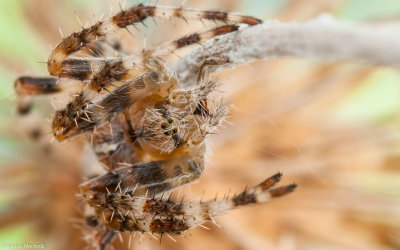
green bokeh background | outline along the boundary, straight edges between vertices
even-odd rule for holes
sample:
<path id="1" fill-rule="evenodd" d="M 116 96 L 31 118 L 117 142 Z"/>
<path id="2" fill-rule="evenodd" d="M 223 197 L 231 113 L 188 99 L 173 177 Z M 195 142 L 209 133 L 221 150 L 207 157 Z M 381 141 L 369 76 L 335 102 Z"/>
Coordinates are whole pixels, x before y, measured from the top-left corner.
<path id="1" fill-rule="evenodd" d="M 23 13 L 22 6 L 23 0 L 0 0 L 0 55 L 4 58 L 12 58 L 18 62 L 23 62 L 25 68 L 29 68 L 30 72 L 10 72 L 6 67 L 4 59 L 0 65 L 0 164 L 11 159 L 18 157 L 18 143 L 12 140 L 2 128 L 4 123 L 15 113 L 14 105 L 15 99 L 13 92 L 13 80 L 19 73 L 28 73 L 36 75 L 46 75 L 46 65 L 38 62 L 46 61 L 49 49 L 42 39 L 40 34 L 34 33 Z M 382 68 L 371 75 L 360 88 L 355 91 L 338 109 L 338 117 L 345 119 L 365 120 L 376 123 L 389 123 L 397 120 L 400 104 L 400 77 L 398 71 L 387 68 Z M 366 21 L 380 19 L 388 19 L 393 17 L 400 16 L 400 0 L 344 0 L 332 14 L 340 19 L 348 21 Z M 285 5 L 290 0 L 253 0 L 251 1 L 243 1 L 241 12 L 251 15 L 267 17 Z M 1 243 L 6 242 L 10 243 L 27 242 L 35 239 L 29 239 L 29 230 L 27 225 L 20 225 L 0 231 L 0 249 L 4 249 Z M 99 13 L 102 7 L 97 0 L 74 0 L 70 2 L 71 8 L 64 10 L 72 13 L 76 7 L 84 9 L 90 7 L 93 13 Z M 7 202 L 7 194 L 0 194 L 0 204 Z M 190 6 L 190 0 L 185 4 Z M 139 1 L 127 1 L 132 3 Z"/>

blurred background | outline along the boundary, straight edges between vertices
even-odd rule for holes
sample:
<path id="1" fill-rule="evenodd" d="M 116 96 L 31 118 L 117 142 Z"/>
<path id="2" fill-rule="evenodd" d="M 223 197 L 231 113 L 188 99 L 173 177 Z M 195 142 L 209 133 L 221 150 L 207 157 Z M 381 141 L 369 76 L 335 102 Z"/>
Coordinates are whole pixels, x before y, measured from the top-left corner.
<path id="1" fill-rule="evenodd" d="M 138 235 L 132 242 L 132 249 L 384 249 L 400 249 L 400 140 L 399 136 L 400 78 L 398 69 L 383 66 L 344 61 L 327 63 L 314 58 L 289 58 L 253 62 L 249 64 L 217 73 L 214 77 L 221 81 L 224 99 L 230 106 L 229 123 L 216 135 L 211 138 L 213 153 L 208 167 L 197 183 L 183 188 L 179 191 L 194 200 L 213 198 L 216 193 L 239 192 L 247 185 L 254 185 L 278 171 L 284 173 L 283 184 L 296 183 L 300 187 L 292 194 L 267 204 L 240 209 L 216 219 L 221 228 L 211 223 L 206 224 L 210 231 L 200 227 L 176 238 L 177 244 L 165 237 L 162 244 L 147 234 L 140 243 Z M 9 249 L 3 244 L 44 243 L 48 249 L 82 249 L 86 246 L 79 225 L 82 202 L 75 195 L 82 180 L 84 167 L 92 161 L 88 156 L 84 138 L 78 137 L 61 144 L 57 142 L 50 143 L 50 120 L 54 110 L 48 102 L 56 97 L 36 97 L 32 114 L 22 117 L 16 115 L 16 97 L 13 91 L 13 80 L 20 75 L 47 75 L 46 65 L 47 57 L 60 39 L 59 26 L 65 35 L 80 29 L 75 13 L 83 23 L 93 23 L 106 11 L 106 16 L 119 10 L 119 1 L 105 0 L 68 1 L 54 0 L 2 0 L 0 6 L 0 249 Z M 400 20 L 400 0 L 187 0 L 183 6 L 211 9 L 224 9 L 258 17 L 265 20 L 274 19 L 284 22 L 303 21 L 328 13 L 346 23 L 361 22 L 371 25 L 398 25 Z M 132 28 L 135 38 L 125 32 L 118 35 L 131 51 L 174 39 L 187 33 L 205 29 L 199 21 L 189 21 L 189 25 L 181 20 L 149 22 L 147 27 L 140 26 L 141 33 Z M 115 249 L 127 249 L 128 235 L 123 235 L 124 241 L 115 240 Z M 158 4 L 179 6 L 183 2 L 158 0 Z M 127 1 L 126 7 L 138 2 Z M 215 25 L 211 22 L 205 25 L 210 28 Z"/>

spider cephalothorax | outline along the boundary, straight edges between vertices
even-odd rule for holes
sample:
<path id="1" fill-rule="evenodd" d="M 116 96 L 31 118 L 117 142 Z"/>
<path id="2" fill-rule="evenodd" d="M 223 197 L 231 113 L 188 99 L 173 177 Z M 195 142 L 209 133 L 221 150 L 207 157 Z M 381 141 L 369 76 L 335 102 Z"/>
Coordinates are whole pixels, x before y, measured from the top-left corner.
<path id="1" fill-rule="evenodd" d="M 263 202 L 286 194 L 294 190 L 295 184 L 271 189 L 280 180 L 281 174 L 276 174 L 260 184 L 237 195 L 223 199 L 201 202 L 176 202 L 164 196 L 175 188 L 198 179 L 205 167 L 207 155 L 207 135 L 216 131 L 221 125 L 227 113 L 227 109 L 215 95 L 217 85 L 216 81 L 205 80 L 205 67 L 227 62 L 208 59 L 199 70 L 199 76 L 196 83 L 183 85 L 174 78 L 173 72 L 169 72 L 161 58 L 177 49 L 204 41 L 210 38 L 239 30 L 236 24 L 228 24 L 200 33 L 195 33 L 182 38 L 134 55 L 102 58 L 88 57 L 74 57 L 74 53 L 90 47 L 100 54 L 107 37 L 111 32 L 142 21 L 148 17 L 171 17 L 218 20 L 253 25 L 260 23 L 260 19 L 219 11 L 204 11 L 192 9 L 144 5 L 140 4 L 64 38 L 53 51 L 48 60 L 48 69 L 50 74 L 59 78 L 32 78 L 22 77 L 17 80 L 15 86 L 19 95 L 45 94 L 61 91 L 63 85 L 56 85 L 57 81 L 78 80 L 85 84 L 72 98 L 65 108 L 56 111 L 52 123 L 53 135 L 60 141 L 85 133 L 99 161 L 105 165 L 108 173 L 90 179 L 81 185 L 82 195 L 91 209 L 87 217 L 87 226 L 91 231 L 87 237 L 96 247 L 105 248 L 111 241 L 117 232 L 132 231 L 147 232 L 159 234 L 180 234 L 190 228 L 201 224 L 238 206 Z"/>

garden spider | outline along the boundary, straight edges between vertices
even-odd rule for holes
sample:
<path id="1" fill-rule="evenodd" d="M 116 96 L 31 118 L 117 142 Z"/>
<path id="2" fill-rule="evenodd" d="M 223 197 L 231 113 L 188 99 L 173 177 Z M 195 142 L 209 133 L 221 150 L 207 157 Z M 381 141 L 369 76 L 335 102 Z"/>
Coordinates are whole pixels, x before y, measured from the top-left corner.
<path id="1" fill-rule="evenodd" d="M 227 108 L 220 102 L 211 99 L 211 95 L 217 87 L 217 83 L 206 79 L 206 68 L 211 65 L 227 64 L 229 60 L 207 60 L 199 70 L 197 82 L 191 88 L 183 87 L 173 76 L 173 72 L 168 72 L 161 58 L 172 53 L 178 49 L 238 30 L 239 26 L 235 24 L 226 24 L 201 33 L 195 33 L 138 54 L 106 58 L 102 56 L 107 49 L 119 49 L 107 40 L 107 35 L 120 29 L 144 21 L 147 17 L 195 19 L 205 19 L 251 25 L 260 24 L 261 20 L 251 17 L 220 11 L 210 11 L 139 4 L 64 38 L 52 52 L 48 60 L 48 71 L 54 78 L 21 77 L 14 82 L 16 91 L 19 96 L 56 93 L 63 90 L 65 83 L 77 79 L 85 84 L 81 89 L 63 109 L 56 111 L 52 123 L 53 136 L 60 141 L 85 133 L 97 157 L 105 166 L 108 172 L 104 175 L 96 176 L 81 184 L 82 196 L 91 209 L 86 218 L 87 239 L 95 248 L 106 249 L 118 232 L 145 232 L 161 235 L 176 235 L 240 206 L 265 202 L 293 191 L 297 185 L 289 185 L 276 188 L 271 188 L 280 180 L 281 174 L 276 174 L 256 186 L 231 197 L 200 202 L 184 201 L 176 202 L 166 196 L 175 188 L 190 183 L 199 178 L 206 164 L 207 152 L 206 137 L 221 125 L 227 113 Z M 78 57 L 75 53 L 86 49 L 99 57 Z M 20 106 L 20 113 L 28 112 L 29 106 Z"/>

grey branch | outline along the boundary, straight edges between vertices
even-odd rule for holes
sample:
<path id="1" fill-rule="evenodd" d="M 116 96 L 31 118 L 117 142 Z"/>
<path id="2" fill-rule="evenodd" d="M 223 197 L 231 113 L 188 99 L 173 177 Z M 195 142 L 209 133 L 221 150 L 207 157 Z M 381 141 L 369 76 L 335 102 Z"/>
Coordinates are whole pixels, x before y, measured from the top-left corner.
<path id="1" fill-rule="evenodd" d="M 342 23 L 329 16 L 323 16 L 314 20 L 303 23 L 282 23 L 275 21 L 269 21 L 260 25 L 244 28 L 237 32 L 216 38 L 193 50 L 170 66 L 170 68 L 180 82 L 191 85 L 195 83 L 200 67 L 208 59 L 228 59 L 229 63 L 215 67 L 209 67 L 211 72 L 222 68 L 226 68 L 248 63 L 257 59 L 267 60 L 273 58 L 291 57 L 308 58 L 314 58 L 326 61 L 343 60 L 355 60 L 368 63 L 400 66 L 400 28 L 392 26 L 373 26 Z"/>

